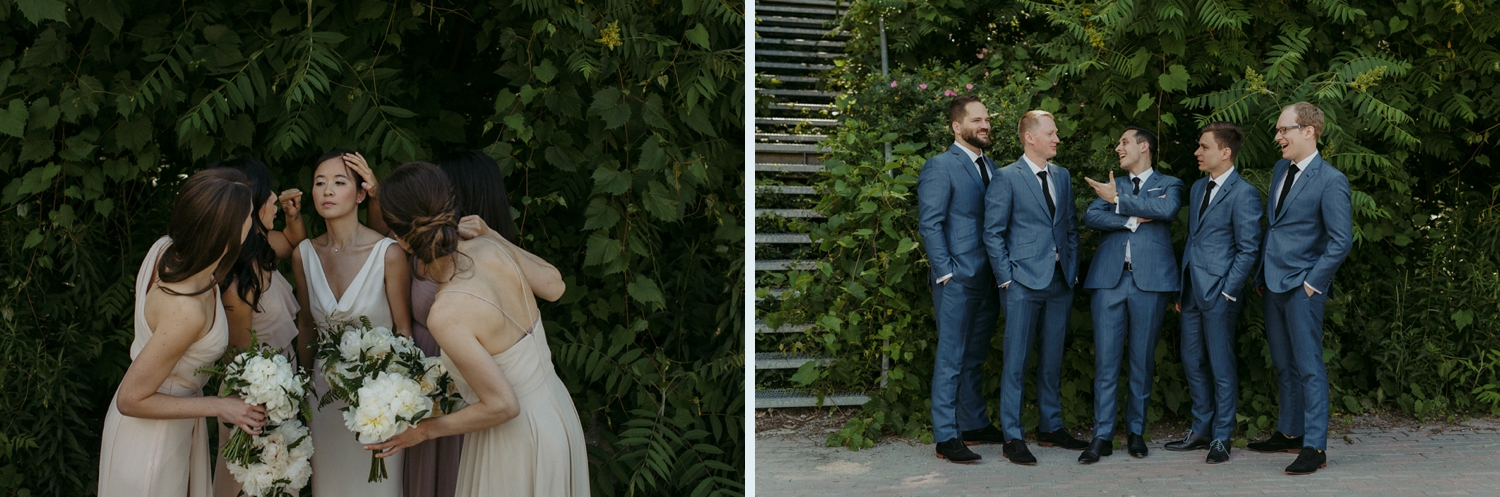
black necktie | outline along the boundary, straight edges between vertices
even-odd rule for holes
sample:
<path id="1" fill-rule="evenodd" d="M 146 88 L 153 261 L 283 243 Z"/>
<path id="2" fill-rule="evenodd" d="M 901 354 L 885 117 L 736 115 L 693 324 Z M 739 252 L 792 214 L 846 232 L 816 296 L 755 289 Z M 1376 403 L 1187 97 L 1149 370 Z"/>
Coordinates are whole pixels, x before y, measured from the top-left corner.
<path id="1" fill-rule="evenodd" d="M 1212 179 L 1208 184 L 1201 202 L 1199 214 L 1198 212 L 1200 222 L 1209 205 L 1213 191 L 1217 185 Z"/>
<path id="2" fill-rule="evenodd" d="M 1290 164 L 1286 176 L 1283 182 L 1282 188 L 1277 201 L 1275 215 L 1279 216 L 1285 201 L 1293 185 L 1295 177 L 1299 170 L 1296 164 Z"/>
<path id="3" fill-rule="evenodd" d="M 1042 191 L 1047 204 L 1049 208 L 1049 215 L 1055 217 L 1055 212 L 1056 208 L 1053 199 L 1047 180 L 1048 173 L 1045 170 L 1037 173 L 1037 175 L 1041 180 L 1042 184 Z"/>
<path id="4" fill-rule="evenodd" d="M 1134 188 L 1132 194 L 1134 195 L 1138 195 L 1140 191 L 1141 182 L 1140 178 L 1136 177 L 1132 177 L 1131 180 L 1134 184 Z"/>
<path id="5" fill-rule="evenodd" d="M 984 185 L 988 187 L 990 183 L 990 175 L 984 161 L 983 156 L 981 156 L 976 158 L 976 163 L 979 167 L 982 180 Z"/>

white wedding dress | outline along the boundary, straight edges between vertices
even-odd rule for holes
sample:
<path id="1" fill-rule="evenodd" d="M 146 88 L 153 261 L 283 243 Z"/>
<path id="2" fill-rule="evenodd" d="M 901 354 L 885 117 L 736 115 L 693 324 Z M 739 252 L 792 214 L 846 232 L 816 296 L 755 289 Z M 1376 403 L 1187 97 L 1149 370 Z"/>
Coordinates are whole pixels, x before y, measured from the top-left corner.
<path id="1" fill-rule="evenodd" d="M 358 442 L 354 433 L 346 428 L 341 410 L 347 403 L 335 401 L 315 411 L 311 427 L 315 449 L 312 458 L 312 494 L 317 497 L 401 497 L 403 453 L 386 458 L 388 478 L 376 483 L 368 482 L 371 454 Z M 307 282 L 310 313 L 316 325 L 320 329 L 339 323 L 359 323 L 360 317 L 367 317 L 372 326 L 395 330 L 384 283 L 384 261 L 386 250 L 397 242 L 385 237 L 373 248 L 364 264 L 341 297 L 336 298 L 326 278 L 321 261 L 310 240 L 301 241 L 299 250 Z M 320 362 L 314 375 L 316 392 L 320 396 L 329 389 Z M 315 408 L 318 401 L 312 398 Z"/>

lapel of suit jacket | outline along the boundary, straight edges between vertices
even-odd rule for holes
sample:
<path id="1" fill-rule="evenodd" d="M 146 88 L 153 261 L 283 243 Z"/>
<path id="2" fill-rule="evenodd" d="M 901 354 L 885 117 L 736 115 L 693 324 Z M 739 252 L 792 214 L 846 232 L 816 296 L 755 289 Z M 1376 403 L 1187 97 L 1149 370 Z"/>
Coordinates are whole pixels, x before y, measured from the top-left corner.
<path id="1" fill-rule="evenodd" d="M 1162 181 L 1160 178 L 1162 175 L 1160 171 L 1153 171 L 1152 174 L 1146 180 L 1142 182 L 1139 195 L 1145 197 L 1152 186 L 1156 185 Z M 1128 187 L 1133 188 L 1133 183 L 1129 183 L 1129 176 L 1127 175 L 1126 179 Z"/>
<path id="2" fill-rule="evenodd" d="M 955 155 L 959 164 L 965 166 L 961 168 L 967 172 L 967 176 L 972 181 L 980 185 L 981 189 L 984 187 L 982 178 L 980 176 L 974 161 L 969 161 L 967 152 L 961 148 L 956 142 L 950 148 L 950 153 Z"/>
<path id="3" fill-rule="evenodd" d="M 1032 171 L 1030 165 L 1024 156 L 1016 162 L 1016 170 L 1023 180 L 1022 183 L 1026 185 L 1026 189 L 1031 192 L 1038 205 L 1045 211 L 1048 209 L 1045 198 L 1043 196 L 1040 181 Z M 1049 167 L 1049 181 L 1052 173 Z"/>
<path id="4" fill-rule="evenodd" d="M 1206 187 L 1207 181 L 1197 181 L 1192 185 L 1189 197 L 1190 222 L 1189 227 L 1191 236 L 1197 232 L 1200 220 L 1199 211 L 1202 200 L 1202 192 Z"/>
<path id="5" fill-rule="evenodd" d="M 1060 172 L 1060 168 L 1054 165 L 1049 162 L 1046 166 L 1049 189 L 1056 193 L 1053 196 L 1053 201 L 1054 209 L 1051 210 L 1052 222 L 1055 226 L 1062 218 L 1062 216 L 1057 216 L 1057 212 L 1062 210 L 1061 202 L 1061 198 L 1066 197 L 1071 198 L 1071 195 L 1065 195 L 1065 189 L 1071 185 L 1060 185 L 1058 178 L 1061 177 Z M 1042 192 L 1040 181 L 1036 182 L 1038 193 Z M 1047 206 L 1044 198 L 1042 207 L 1046 210 Z"/>
<path id="6" fill-rule="evenodd" d="M 1241 181 L 1236 171 L 1236 174 L 1228 175 L 1223 179 L 1223 184 L 1216 187 L 1217 191 L 1214 195 L 1206 211 L 1204 211 L 1204 218 L 1209 213 L 1213 212 L 1215 208 L 1227 198 L 1229 194 Z M 1200 218 L 1197 222 L 1200 223 L 1204 220 Z M 1205 189 L 1207 185 L 1205 182 Z"/>
<path id="7" fill-rule="evenodd" d="M 1309 181 L 1317 177 L 1322 168 L 1326 164 L 1319 153 L 1318 157 L 1310 161 L 1306 169 L 1302 171 L 1295 177 L 1292 187 L 1285 200 L 1286 203 L 1291 203 L 1297 198 L 1300 193 L 1306 189 Z M 1285 216 L 1291 209 L 1283 206 L 1278 203 L 1275 208 L 1281 211 L 1279 215 L 1273 211 L 1275 218 L 1271 223 L 1274 224 Z M 1290 168 L 1290 162 L 1287 168 L 1283 168 L 1283 174 Z"/>

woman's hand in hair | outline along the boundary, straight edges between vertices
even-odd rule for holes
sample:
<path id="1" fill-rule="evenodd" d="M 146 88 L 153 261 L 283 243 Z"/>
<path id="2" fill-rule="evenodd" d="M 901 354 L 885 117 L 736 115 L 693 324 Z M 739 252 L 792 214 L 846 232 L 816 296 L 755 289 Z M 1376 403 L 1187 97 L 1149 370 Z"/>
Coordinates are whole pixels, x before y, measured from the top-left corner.
<path id="1" fill-rule="evenodd" d="M 461 218 L 458 227 L 458 233 L 462 239 L 468 240 L 488 235 L 491 231 L 481 216 L 475 215 L 469 215 Z"/>
<path id="2" fill-rule="evenodd" d="M 377 194 L 379 185 L 375 175 L 362 154 L 357 152 L 350 154 L 344 154 L 343 159 L 344 163 L 362 177 L 364 182 L 361 184 L 372 200 Z"/>

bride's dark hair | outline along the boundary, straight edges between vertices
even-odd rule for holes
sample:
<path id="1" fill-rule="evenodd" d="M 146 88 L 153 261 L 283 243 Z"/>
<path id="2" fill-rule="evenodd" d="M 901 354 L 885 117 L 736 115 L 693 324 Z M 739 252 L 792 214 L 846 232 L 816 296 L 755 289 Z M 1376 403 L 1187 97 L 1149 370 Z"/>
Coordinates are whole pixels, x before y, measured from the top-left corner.
<path id="1" fill-rule="evenodd" d="M 190 293 L 181 293 L 165 288 L 164 292 L 175 295 L 198 295 L 213 289 L 225 270 L 237 260 L 241 245 L 240 231 L 255 206 L 248 178 L 240 171 L 228 168 L 213 168 L 197 172 L 187 179 L 176 197 L 166 232 L 173 242 L 163 252 L 157 270 L 158 279 L 165 283 L 179 282 L 216 264 L 215 271 L 215 283 Z"/>
<path id="2" fill-rule="evenodd" d="M 221 292 L 227 290 L 230 285 L 237 283 L 237 292 L 241 300 L 248 303 L 253 310 L 260 311 L 259 298 L 265 290 L 261 275 L 274 271 L 277 257 L 267 240 L 267 235 L 273 227 L 262 225 L 259 216 L 255 216 L 252 222 L 252 228 L 242 244 L 238 257 L 226 276 L 220 283 Z M 210 168 L 228 168 L 237 170 L 245 174 L 248 180 L 257 211 L 264 206 L 264 202 L 273 192 L 270 172 L 265 164 L 255 159 L 239 158 L 216 161 Z"/>
<path id="3" fill-rule="evenodd" d="M 410 162 L 397 167 L 380 186 L 378 198 L 385 222 L 395 236 L 405 242 L 417 259 L 425 263 L 456 253 L 459 249 L 458 217 L 454 204 L 454 195 L 451 183 L 443 170 L 428 162 Z"/>

